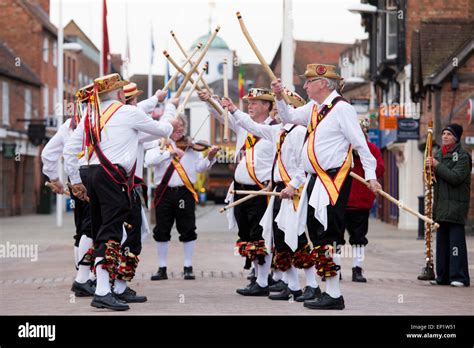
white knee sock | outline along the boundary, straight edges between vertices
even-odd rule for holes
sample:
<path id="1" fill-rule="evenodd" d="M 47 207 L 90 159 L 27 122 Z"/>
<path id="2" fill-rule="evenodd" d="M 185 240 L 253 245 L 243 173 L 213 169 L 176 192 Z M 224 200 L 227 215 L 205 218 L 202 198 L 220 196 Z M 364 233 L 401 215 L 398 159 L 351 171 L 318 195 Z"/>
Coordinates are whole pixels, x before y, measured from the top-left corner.
<path id="1" fill-rule="evenodd" d="M 362 262 L 365 256 L 365 247 L 363 246 L 357 246 L 353 245 L 352 248 L 352 267 L 362 267 Z"/>
<path id="2" fill-rule="evenodd" d="M 288 278 L 286 272 L 282 272 L 282 279 L 281 279 L 284 283 L 288 284 Z"/>
<path id="3" fill-rule="evenodd" d="M 82 235 L 82 236 L 79 243 L 78 252 L 78 262 L 82 259 L 87 252 L 93 245 L 93 240 L 85 235 Z M 90 266 L 88 265 L 79 265 L 75 281 L 82 284 L 86 282 L 89 278 L 90 270 Z"/>
<path id="4" fill-rule="evenodd" d="M 75 266 L 77 269 L 79 260 L 78 258 L 79 256 L 78 257 L 78 252 L 79 248 L 75 246 L 74 247 L 74 254 Z"/>
<path id="5" fill-rule="evenodd" d="M 313 288 L 317 288 L 318 286 L 318 284 L 316 280 L 316 270 L 314 266 L 304 270 L 306 282 L 306 286 L 309 286 Z"/>
<path id="6" fill-rule="evenodd" d="M 93 271 L 90 271 L 89 273 L 89 277 L 88 279 L 92 281 L 96 280 L 96 276 Z"/>
<path id="7" fill-rule="evenodd" d="M 110 292 L 111 292 L 109 280 L 109 274 L 107 270 L 102 268 L 102 265 L 97 266 L 98 263 L 104 259 L 103 257 L 97 257 L 96 260 L 95 264 L 96 266 L 97 282 L 95 294 L 99 296 L 104 296 Z"/>
<path id="8" fill-rule="evenodd" d="M 184 253 L 184 267 L 188 267 L 192 266 L 192 258 L 194 253 L 194 249 L 196 242 L 196 240 L 192 240 L 194 241 L 185 242 L 183 243 Z"/>
<path id="9" fill-rule="evenodd" d="M 125 290 L 127 287 L 127 282 L 123 280 L 116 279 L 114 282 L 114 293 L 118 294 L 122 294 Z"/>
<path id="10" fill-rule="evenodd" d="M 301 290 L 301 289 L 298 278 L 298 274 L 297 269 L 293 266 L 291 266 L 285 273 L 287 274 L 288 284 L 289 289 L 293 291 L 296 291 Z"/>
<path id="11" fill-rule="evenodd" d="M 268 276 L 270 271 L 271 265 L 272 255 L 271 253 L 265 256 L 265 262 L 262 266 L 257 264 L 257 271 L 258 269 L 257 276 L 257 283 L 262 287 L 267 287 L 268 285 Z"/>
<path id="12" fill-rule="evenodd" d="M 254 270 L 254 276 L 257 277 L 258 277 L 258 262 L 256 261 L 252 261 L 253 266 Z"/>
<path id="13" fill-rule="evenodd" d="M 273 275 L 272 277 L 274 281 L 278 281 L 282 279 L 283 275 L 283 272 L 279 271 L 280 270 L 275 270 L 273 271 Z"/>
<path id="14" fill-rule="evenodd" d="M 329 295 L 333 298 L 337 298 L 341 296 L 341 294 L 339 284 L 339 275 L 340 271 L 338 271 L 336 275 L 332 277 L 326 278 L 326 293 Z M 340 265 L 340 255 L 336 254 L 333 255 L 333 261 L 337 264 L 335 265 Z"/>
<path id="15" fill-rule="evenodd" d="M 167 267 L 167 262 L 168 246 L 169 242 L 157 242 L 157 250 L 159 261 L 159 267 Z"/>

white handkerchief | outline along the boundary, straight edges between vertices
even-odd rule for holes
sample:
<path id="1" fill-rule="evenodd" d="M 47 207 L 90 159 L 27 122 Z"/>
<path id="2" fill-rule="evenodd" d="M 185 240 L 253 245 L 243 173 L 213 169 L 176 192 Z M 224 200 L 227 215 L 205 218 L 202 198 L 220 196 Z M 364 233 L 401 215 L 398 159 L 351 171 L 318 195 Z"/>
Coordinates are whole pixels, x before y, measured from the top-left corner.
<path id="1" fill-rule="evenodd" d="M 281 206 L 278 214 L 275 219 L 279 229 L 284 232 L 284 239 L 286 244 L 294 251 L 297 249 L 298 243 L 298 236 L 300 231 L 298 231 L 298 220 L 297 211 L 294 210 L 293 204 L 293 200 L 287 199 L 282 199 Z"/>
<path id="2" fill-rule="evenodd" d="M 297 217 L 295 227 L 297 227 L 298 235 L 300 235 L 304 233 L 306 227 L 307 219 L 307 207 L 308 203 L 307 188 L 310 179 L 310 175 L 308 175 L 305 182 L 300 199 L 297 211 Z"/>
<path id="3" fill-rule="evenodd" d="M 141 228 L 141 239 L 142 243 L 151 233 L 148 222 L 146 214 L 144 209 L 142 205 L 141 210 L 142 221 Z"/>
<path id="4" fill-rule="evenodd" d="M 228 222 L 228 229 L 230 230 L 234 228 L 237 225 L 234 214 L 234 210 L 233 208 L 226 210 L 226 215 Z M 226 195 L 225 203 L 230 204 L 234 202 L 234 194 L 229 193 L 234 189 L 234 182 L 232 182 L 228 190 L 227 197 Z"/>
<path id="5" fill-rule="evenodd" d="M 326 231 L 328 223 L 327 220 L 327 207 L 330 203 L 329 197 L 325 188 L 318 176 L 317 178 L 309 200 L 309 204 L 316 210 L 314 216 L 322 225 Z"/>
<path id="6" fill-rule="evenodd" d="M 265 245 L 268 251 L 272 250 L 273 223 L 273 208 L 275 200 L 275 196 L 272 196 L 270 200 L 266 210 L 259 224 L 263 227 L 263 229 L 262 236 L 265 242 Z"/>

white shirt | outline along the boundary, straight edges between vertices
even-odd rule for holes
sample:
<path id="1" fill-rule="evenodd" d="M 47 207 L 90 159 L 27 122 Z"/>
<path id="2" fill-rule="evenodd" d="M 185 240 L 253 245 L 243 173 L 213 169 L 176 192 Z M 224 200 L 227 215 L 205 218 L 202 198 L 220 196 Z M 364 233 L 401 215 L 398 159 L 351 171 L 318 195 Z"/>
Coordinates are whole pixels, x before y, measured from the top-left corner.
<path id="1" fill-rule="evenodd" d="M 50 180 L 54 180 L 58 179 L 58 164 L 60 159 L 62 155 L 65 144 L 73 132 L 73 129 L 70 127 L 71 119 L 69 118 L 61 125 L 56 133 L 48 142 L 41 153 L 41 157 L 43 165 L 42 171 Z M 86 164 L 84 159 L 81 159 L 79 165 L 82 165 Z"/>
<path id="2" fill-rule="evenodd" d="M 179 161 L 186 172 L 192 184 L 196 182 L 198 172 L 203 172 L 211 168 L 211 167 L 216 161 L 216 157 L 211 161 L 206 157 L 205 159 L 201 152 L 195 151 L 189 147 L 185 152 L 183 156 Z M 155 146 L 147 151 L 145 157 L 145 164 L 149 167 L 153 166 L 155 171 L 154 180 L 156 186 L 160 184 L 167 169 L 172 161 L 172 157 L 169 151 L 162 151 L 157 140 L 154 144 Z M 176 170 L 175 169 L 168 183 L 168 187 L 174 187 L 183 186 L 184 184 Z M 174 141 L 170 139 L 171 146 L 176 149 L 176 145 Z M 147 143 L 147 147 L 151 145 Z"/>
<path id="3" fill-rule="evenodd" d="M 143 178 L 144 156 L 144 143 L 155 140 L 157 136 L 141 132 L 139 134 L 139 141 L 137 151 L 137 162 L 135 175 L 140 178 Z M 148 117 L 152 113 L 158 102 L 158 98 L 154 94 L 153 96 L 138 103 L 136 107 L 142 110 Z M 166 106 L 164 113 L 161 120 L 167 120 L 175 115 L 176 109 L 173 104 L 169 103 Z"/>
<path id="4" fill-rule="evenodd" d="M 287 134 L 281 148 L 281 156 L 283 164 L 291 179 L 289 184 L 295 188 L 299 188 L 305 181 L 305 173 L 302 167 L 301 160 L 301 150 L 303 146 L 306 129 L 301 126 L 296 126 L 291 132 Z M 284 125 L 280 124 L 275 125 L 259 124 L 252 120 L 248 114 L 236 112 L 233 116 L 236 118 L 237 124 L 241 126 L 254 135 L 270 141 L 276 146 L 277 143 L 283 130 L 289 131 L 293 125 L 289 124 Z M 279 165 L 276 161 L 273 177 L 274 182 L 279 182 L 283 181 L 280 175 Z"/>
<path id="5" fill-rule="evenodd" d="M 165 120 L 161 121 L 155 121 L 149 117 L 138 108 L 130 105 L 123 105 L 109 120 L 101 132 L 101 137 L 100 148 L 109 161 L 123 167 L 129 176 L 137 158 L 138 143 L 139 131 L 159 137 L 165 137 L 171 135 L 173 128 L 171 124 Z M 84 136 L 84 123 L 83 119 L 66 144 L 63 154 L 65 161 L 65 171 L 69 176 L 72 184 L 80 183 L 79 167 L 77 155 L 82 149 Z M 94 152 L 88 164 L 99 164 L 99 160 Z M 112 100 L 101 103 L 101 109 L 104 110 L 114 102 Z"/>
<path id="6" fill-rule="evenodd" d="M 254 146 L 254 163 L 255 173 L 258 181 L 262 183 L 271 179 L 271 171 L 275 150 L 275 144 L 268 140 L 261 138 Z M 248 131 L 238 124 L 236 120 L 246 115 L 250 118 L 251 117 L 239 110 L 236 110 L 232 116 L 229 116 L 229 128 L 233 130 L 236 134 L 236 153 L 235 160 L 239 154 L 239 150 L 244 146 Z M 255 181 L 249 175 L 246 164 L 246 159 L 243 155 L 235 171 L 234 177 L 237 183 L 247 185 L 256 185 Z M 208 107 L 211 113 L 219 122 L 224 123 L 224 115 L 219 115 L 208 103 Z M 268 117 L 263 124 L 268 125 L 272 122 L 272 118 Z"/>
<path id="7" fill-rule="evenodd" d="M 347 155 L 349 147 L 352 143 L 353 148 L 359 152 L 365 175 L 365 180 L 375 179 L 376 160 L 370 152 L 364 135 L 359 125 L 357 115 L 355 109 L 349 104 L 345 102 L 338 102 L 330 111 L 317 127 L 315 136 L 314 147 L 314 151 L 318 161 L 323 170 L 327 170 L 335 168 L 341 167 Z M 277 102 L 278 114 L 284 122 L 302 125 L 307 127 L 311 122 L 311 117 L 314 101 L 296 109 L 286 105 L 282 99 Z M 306 141 L 303 147 L 302 154 L 302 161 L 306 172 L 311 173 L 315 173 L 310 161 L 307 153 L 308 141 Z M 339 95 L 335 90 L 325 100 L 323 104 L 328 105 Z"/>

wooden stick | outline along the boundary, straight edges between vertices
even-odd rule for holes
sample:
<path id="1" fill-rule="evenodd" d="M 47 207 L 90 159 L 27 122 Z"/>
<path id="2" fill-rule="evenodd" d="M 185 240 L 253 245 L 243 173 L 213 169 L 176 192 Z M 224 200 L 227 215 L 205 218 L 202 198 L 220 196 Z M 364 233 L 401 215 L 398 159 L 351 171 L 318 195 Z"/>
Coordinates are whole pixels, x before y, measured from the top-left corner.
<path id="1" fill-rule="evenodd" d="M 186 52 L 178 40 L 174 32 L 172 31 L 170 31 L 170 32 L 172 36 L 185 58 L 188 58 L 188 56 Z M 203 84 L 205 89 L 211 94 L 212 94 L 210 86 L 208 85 L 204 79 L 200 79 Z M 197 68 L 195 72 L 198 74 L 201 72 Z M 192 65 L 194 64 L 191 60 L 189 64 Z"/>
<path id="2" fill-rule="evenodd" d="M 192 85 L 192 86 L 182 103 L 178 108 L 177 114 L 184 113 L 184 109 L 192 94 L 195 90 L 205 71 L 206 73 L 208 66 L 207 64 L 206 64 L 203 69 L 198 76 L 198 77 L 194 82 Z"/>
<path id="3" fill-rule="evenodd" d="M 220 209 L 219 212 L 222 213 L 231 208 L 232 208 L 253 198 L 257 196 L 255 195 L 248 195 L 238 200 L 233 202 L 226 206 Z M 265 188 L 260 191 L 256 191 L 258 192 L 267 191 L 267 188 Z"/>
<path id="4" fill-rule="evenodd" d="M 280 196 L 280 192 L 266 191 L 261 191 L 241 190 L 231 190 L 230 192 L 231 194 L 244 195 L 263 196 Z"/>
<path id="5" fill-rule="evenodd" d="M 181 74 L 185 76 L 187 74 L 186 73 L 176 62 L 169 54 L 167 51 L 163 52 L 165 56 L 169 61 Z M 223 112 L 221 108 L 217 105 L 215 100 L 211 98 L 209 98 L 208 102 L 221 116 Z M 197 84 L 196 89 L 198 91 L 202 91 L 202 89 Z M 194 79 L 191 77 L 189 81 L 194 84 Z"/>
<path id="6" fill-rule="evenodd" d="M 52 191 L 54 187 L 55 188 L 56 188 L 55 185 L 48 181 L 46 183 L 45 181 L 45 186 L 51 189 Z M 63 191 L 64 191 L 64 195 L 70 196 L 70 194 L 69 190 L 65 188 Z"/>
<path id="7" fill-rule="evenodd" d="M 174 97 L 177 98 L 181 95 L 187 83 L 190 79 L 190 78 L 197 68 L 208 51 L 219 30 L 220 30 L 220 26 L 217 26 L 217 27 L 212 34 L 209 39 L 199 57 L 195 63 L 186 75 L 181 85 L 176 93 Z"/>
<path id="8" fill-rule="evenodd" d="M 229 112 L 227 107 L 225 107 L 224 110 L 224 131 L 223 142 L 226 143 L 229 141 L 230 134 L 229 133 Z M 224 59 L 223 66 L 223 83 L 224 97 L 228 98 L 229 97 L 228 86 L 228 82 L 227 71 L 228 67 L 227 63 L 227 59 Z"/>
<path id="9" fill-rule="evenodd" d="M 183 63 L 183 68 L 189 63 L 191 59 L 202 46 L 202 43 L 198 43 L 198 44 L 195 49 L 194 49 L 186 60 L 184 64 Z M 173 82 L 178 76 L 180 72 L 178 71 L 177 71 L 166 84 L 163 88 L 162 90 L 165 91 L 167 91 L 170 87 Z M 166 52 L 165 50 L 164 53 Z"/>
<path id="10" fill-rule="evenodd" d="M 230 193 L 234 194 L 243 195 L 247 195 L 266 196 L 275 196 L 280 197 L 280 193 L 282 192 L 264 191 L 260 191 L 242 190 L 231 190 Z M 299 196 L 299 193 L 295 192 L 295 195 Z"/>
<path id="11" fill-rule="evenodd" d="M 427 217 L 412 209 L 408 207 L 404 206 L 402 202 L 396 199 L 387 193 L 380 189 L 377 189 L 377 193 L 379 194 L 390 201 L 395 204 L 400 208 L 398 209 L 402 209 L 424 221 L 432 225 L 436 228 L 439 228 L 439 224 Z M 352 172 L 350 172 L 350 176 L 362 183 L 368 187 L 370 186 L 368 182 L 365 181 L 365 179 L 356 174 Z"/>
<path id="12" fill-rule="evenodd" d="M 241 12 L 237 12 L 237 17 L 239 21 L 240 26 L 243 33 L 251 47 L 267 74 L 270 78 L 273 81 L 277 80 L 277 78 L 263 57 L 263 56 L 257 47 L 249 33 L 247 29 L 240 13 Z M 286 94 L 287 93 L 282 93 L 282 97 L 285 102 L 287 105 L 291 105 L 291 102 L 289 98 Z"/>

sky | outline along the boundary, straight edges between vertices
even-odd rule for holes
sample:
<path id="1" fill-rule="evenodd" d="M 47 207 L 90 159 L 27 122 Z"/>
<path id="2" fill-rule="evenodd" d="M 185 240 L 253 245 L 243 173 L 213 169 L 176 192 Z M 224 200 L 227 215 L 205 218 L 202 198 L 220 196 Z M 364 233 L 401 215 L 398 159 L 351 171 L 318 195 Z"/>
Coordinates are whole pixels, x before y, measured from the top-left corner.
<path id="1" fill-rule="evenodd" d="M 281 41 L 283 20 L 283 0 L 107 0 L 107 20 L 111 53 L 125 53 L 126 47 L 127 27 L 131 55 L 128 75 L 139 74 L 147 74 L 149 70 L 152 31 L 155 48 L 154 63 L 152 67 L 152 74 L 164 74 L 166 61 L 162 53 L 166 48 L 176 60 L 181 60 L 181 54 L 170 34 L 170 30 L 174 31 L 178 39 L 185 48 L 189 48 L 198 37 L 207 33 L 210 25 L 212 30 L 218 25 L 222 26 L 218 34 L 237 55 L 242 63 L 259 63 L 242 33 L 235 12 L 240 11 L 250 34 L 267 62 L 271 62 Z M 352 43 L 359 39 L 368 38 L 361 24 L 361 16 L 350 12 L 346 9 L 351 5 L 360 3 L 360 0 L 292 0 L 293 38 L 298 40 Z M 101 35 L 101 0 L 62 0 L 63 26 L 73 19 L 95 44 L 100 49 Z M 59 0 L 50 0 L 50 21 L 56 25 L 59 21 Z"/>

